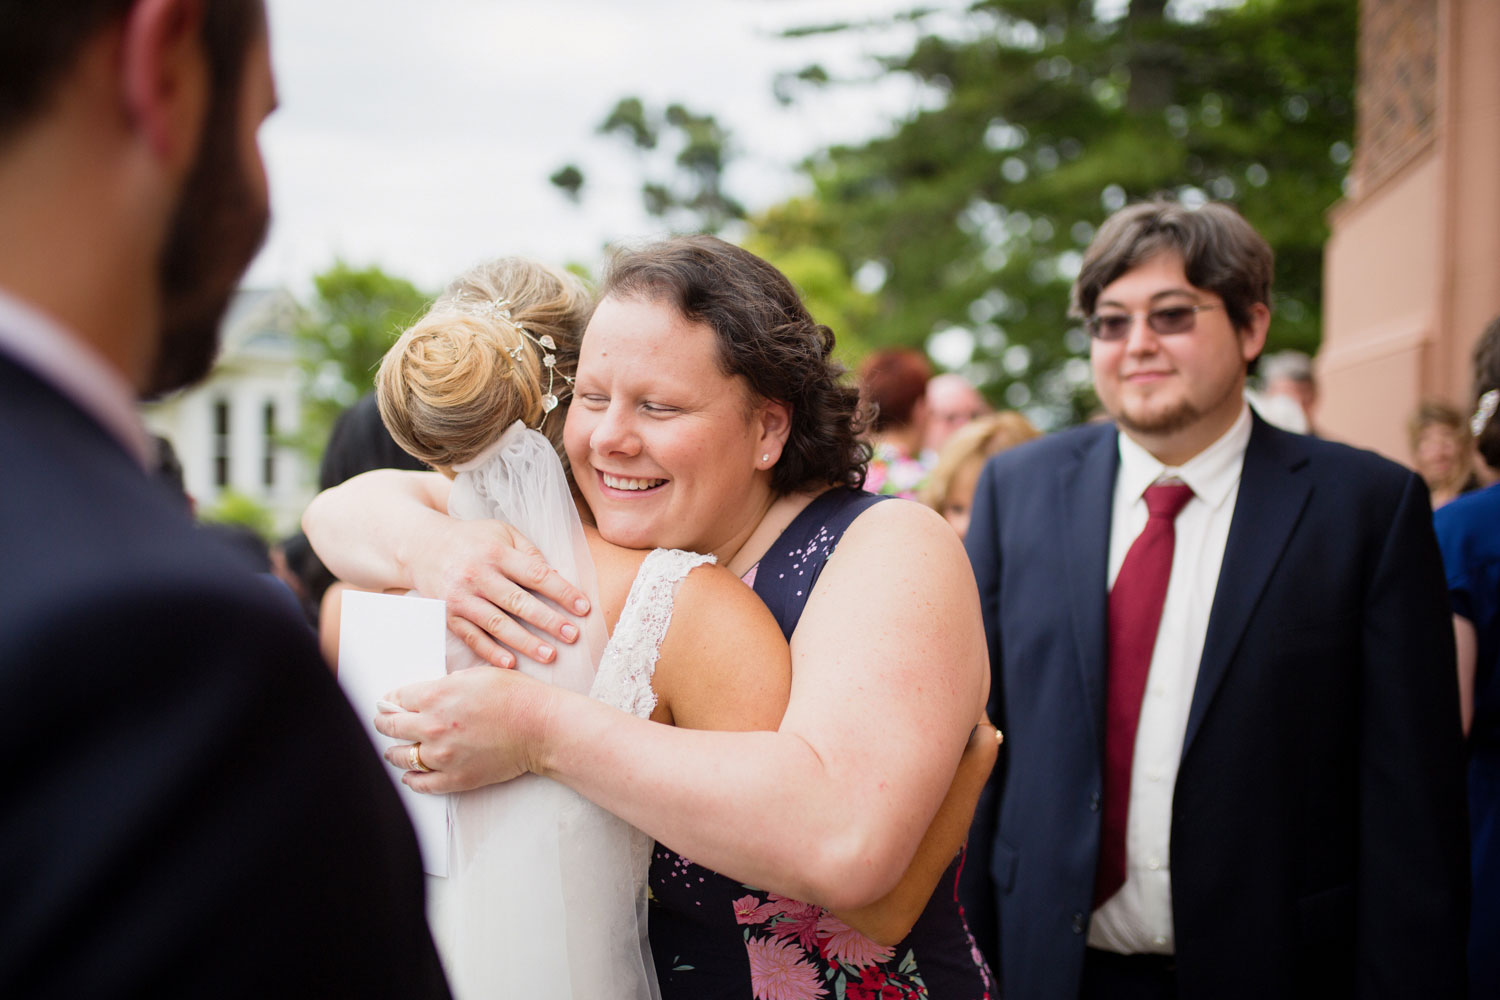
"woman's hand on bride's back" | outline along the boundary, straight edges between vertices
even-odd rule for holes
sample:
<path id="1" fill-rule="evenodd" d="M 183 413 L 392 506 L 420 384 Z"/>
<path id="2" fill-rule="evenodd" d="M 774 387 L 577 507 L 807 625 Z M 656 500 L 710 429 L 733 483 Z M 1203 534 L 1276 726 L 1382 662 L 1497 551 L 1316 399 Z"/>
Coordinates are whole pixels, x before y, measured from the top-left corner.
<path id="1" fill-rule="evenodd" d="M 570 644 L 578 638 L 578 626 L 536 595 L 540 595 L 580 615 L 588 613 L 589 604 L 581 591 L 554 571 L 529 539 L 502 522 L 487 520 L 466 521 L 447 518 L 409 558 L 411 580 L 420 594 L 446 602 L 448 628 L 481 658 L 499 667 L 515 666 L 512 650 L 544 664 L 555 660 L 555 647 L 522 626 L 521 619 Z"/>
<path id="2" fill-rule="evenodd" d="M 402 780 L 419 793 L 445 793 L 462 791 L 510 779 L 534 769 L 528 748 L 542 744 L 538 730 L 546 727 L 553 714 L 555 700 L 567 692 L 514 671 L 478 667 L 456 671 L 437 680 L 408 685 L 385 697 L 407 711 L 382 713 L 375 718 L 376 730 L 402 742 L 385 750 L 385 759 L 404 771 L 411 762 L 410 744 L 419 743 L 420 762 L 430 771 L 407 771 Z"/>
<path id="3" fill-rule="evenodd" d="M 554 658 L 550 643 L 523 628 L 515 619 L 527 621 L 557 640 L 570 643 L 577 639 L 579 628 L 556 610 L 561 607 L 582 615 L 589 611 L 584 593 L 549 567 L 531 542 L 506 524 L 489 520 L 458 520 L 447 516 L 450 481 L 440 474 L 375 469 L 318 494 L 304 512 L 303 527 L 316 552 L 337 578 L 367 590 L 411 589 L 448 603 L 448 627 L 483 659 L 499 667 L 515 666 L 514 651 L 545 664 Z M 556 603 L 556 608 L 537 598 L 533 592 Z"/>

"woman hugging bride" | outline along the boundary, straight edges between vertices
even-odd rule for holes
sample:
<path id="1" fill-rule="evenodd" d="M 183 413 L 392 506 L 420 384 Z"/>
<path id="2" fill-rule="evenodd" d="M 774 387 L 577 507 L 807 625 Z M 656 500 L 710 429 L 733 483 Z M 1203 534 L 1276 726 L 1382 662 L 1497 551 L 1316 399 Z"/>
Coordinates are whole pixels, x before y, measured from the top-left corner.
<path id="1" fill-rule="evenodd" d="M 782 875 L 763 831 L 709 794 L 694 819 L 692 788 L 704 764 L 753 804 L 777 798 L 778 763 L 748 779 L 739 759 L 762 744 L 694 743 L 676 768 L 664 760 L 652 727 L 784 734 L 804 590 L 768 597 L 764 580 L 754 590 L 715 558 L 733 566 L 762 517 L 791 503 L 780 529 L 823 496 L 799 566 L 830 563 L 841 532 L 867 509 L 840 467 L 817 468 L 802 457 L 795 491 L 773 485 L 774 468 L 800 445 L 793 406 L 763 397 L 720 362 L 712 330 L 693 329 L 664 288 L 620 288 L 619 277 L 583 338 L 594 304 L 576 278 L 511 257 L 476 268 L 455 281 L 385 357 L 377 382 L 380 410 L 395 439 L 439 474 L 375 474 L 324 495 L 308 515 L 309 535 L 340 576 L 364 586 L 406 586 L 449 601 L 450 620 L 474 648 L 450 636 L 449 678 L 394 693 L 406 711 L 377 723 L 417 744 L 393 748 L 391 760 L 421 766 L 408 782 L 447 780 L 451 799 L 450 878 L 430 880 L 431 922 L 457 997 L 695 997 L 709 983 L 745 983 L 717 996 L 829 996 L 901 969 L 936 996 L 983 996 L 988 985 L 948 886 L 976 796 L 995 758 L 995 732 L 982 724 L 983 644 L 956 623 L 963 656 L 929 666 L 932 683 L 970 692 L 960 697 L 910 693 L 932 731 L 934 762 L 890 771 L 896 807 L 910 813 L 888 835 L 903 866 L 857 894 L 808 892 L 808 876 L 791 865 Z M 577 643 L 552 608 L 509 607 L 543 620 L 564 642 L 551 647 L 539 629 L 530 638 L 549 664 L 517 658 L 518 671 L 496 671 L 475 649 L 497 658 L 475 619 L 498 631 L 482 596 L 443 585 L 450 567 L 427 575 L 397 554 L 440 510 L 465 521 L 502 521 L 592 600 Z M 661 494 L 695 487 L 699 497 L 676 509 L 683 522 L 645 531 L 620 509 L 647 510 Z M 555 723 L 551 737 L 572 747 L 597 737 L 590 762 L 547 771 L 537 730 L 538 720 Z M 684 941 L 681 908 L 717 907 L 725 891 L 738 896 L 730 922 L 706 916 L 702 938 Z M 648 866 L 653 887 L 672 899 L 653 910 L 654 961 L 645 939 Z M 928 774 L 943 774 L 947 795 L 902 787 Z M 639 461 L 644 439 L 652 439 L 662 470 Z M 566 454 L 585 461 L 587 478 L 574 485 Z M 696 248 L 733 257 L 744 252 L 712 240 Z M 892 706 L 891 731 L 901 744 L 903 710 Z M 778 927 L 802 941 L 789 959 Z M 717 872 L 694 865 L 679 850 L 715 865 Z M 684 951 L 702 950 L 701 972 Z M 853 705 L 861 678 L 847 677 Z M 678 769 L 688 794 L 672 787 Z M 910 515 L 885 515 L 888 528 Z"/>

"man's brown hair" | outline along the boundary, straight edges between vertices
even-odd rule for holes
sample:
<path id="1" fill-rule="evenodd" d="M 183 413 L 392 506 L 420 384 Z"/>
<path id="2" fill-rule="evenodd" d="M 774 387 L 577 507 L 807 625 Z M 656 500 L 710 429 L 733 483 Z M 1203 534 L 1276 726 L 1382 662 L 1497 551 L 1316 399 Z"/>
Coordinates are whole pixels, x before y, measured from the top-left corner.
<path id="1" fill-rule="evenodd" d="M 1088 249 L 1072 292 L 1071 314 L 1080 318 L 1092 315 L 1102 290 L 1130 270 L 1162 252 L 1175 252 L 1182 257 L 1186 277 L 1193 286 L 1218 294 L 1236 331 L 1250 326 L 1250 310 L 1256 303 L 1270 305 L 1274 257 L 1270 246 L 1231 206 L 1213 202 L 1194 209 L 1175 202 L 1160 199 L 1128 206 L 1106 219 Z"/>

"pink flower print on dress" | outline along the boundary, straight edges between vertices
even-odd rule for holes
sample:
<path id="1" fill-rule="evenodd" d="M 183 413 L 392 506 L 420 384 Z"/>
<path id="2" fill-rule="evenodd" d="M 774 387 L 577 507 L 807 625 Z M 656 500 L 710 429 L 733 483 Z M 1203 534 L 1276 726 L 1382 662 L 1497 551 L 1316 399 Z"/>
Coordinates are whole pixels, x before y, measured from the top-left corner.
<path id="1" fill-rule="evenodd" d="M 889 979 L 885 971 L 875 968 L 864 969 L 859 983 L 847 983 L 844 1000 L 906 1000 L 913 997 L 925 997 L 925 990 L 915 990 Z"/>
<path id="2" fill-rule="evenodd" d="M 824 955 L 851 969 L 868 967 L 891 960 L 895 948 L 881 945 L 849 926 L 825 910 L 818 922 L 817 933 Z"/>
<path id="3" fill-rule="evenodd" d="M 794 919 L 800 919 L 818 914 L 821 910 L 815 905 L 773 893 L 767 894 L 768 905 L 774 906 L 772 913 L 788 915 Z"/>
<path id="4" fill-rule="evenodd" d="M 819 1000 L 828 996 L 815 967 L 806 960 L 805 953 L 791 942 L 783 940 L 766 940 L 751 936 L 746 942 L 749 961 L 752 992 L 755 1000 Z"/>
<path id="5" fill-rule="evenodd" d="M 821 910 L 814 906 L 799 904 L 797 909 L 773 920 L 769 926 L 772 934 L 780 938 L 796 940 L 801 947 L 810 951 L 817 950 L 817 936 Z"/>
<path id="6" fill-rule="evenodd" d="M 777 910 L 769 903 L 763 903 L 756 897 L 752 895 L 746 895 L 732 903 L 737 923 L 743 925 L 752 925 L 761 923 Z"/>
<path id="7" fill-rule="evenodd" d="M 985 960 L 976 942 L 970 932 L 969 937 L 970 954 L 976 966 L 984 966 Z"/>

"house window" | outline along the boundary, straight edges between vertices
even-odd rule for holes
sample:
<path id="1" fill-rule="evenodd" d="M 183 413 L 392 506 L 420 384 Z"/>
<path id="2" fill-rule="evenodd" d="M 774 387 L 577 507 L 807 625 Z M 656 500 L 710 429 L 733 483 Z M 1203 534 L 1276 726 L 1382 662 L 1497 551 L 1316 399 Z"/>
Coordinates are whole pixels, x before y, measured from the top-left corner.
<path id="1" fill-rule="evenodd" d="M 228 401 L 220 399 L 213 404 L 213 428 L 212 445 L 213 479 L 215 487 L 222 489 L 228 487 L 230 480 L 230 411 Z"/>
<path id="2" fill-rule="evenodd" d="M 264 487 L 269 491 L 275 486 L 275 454 L 277 429 L 276 424 L 276 406 L 274 402 L 267 401 L 263 408 L 263 451 L 262 478 Z"/>

